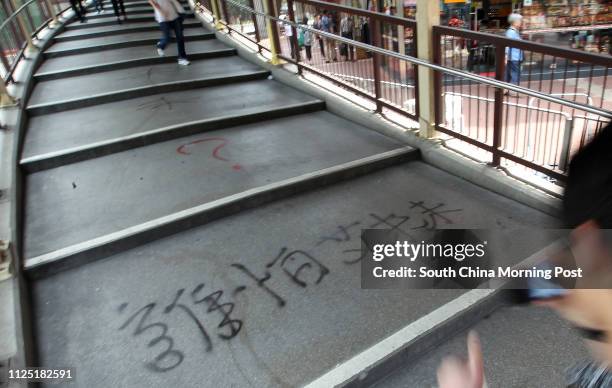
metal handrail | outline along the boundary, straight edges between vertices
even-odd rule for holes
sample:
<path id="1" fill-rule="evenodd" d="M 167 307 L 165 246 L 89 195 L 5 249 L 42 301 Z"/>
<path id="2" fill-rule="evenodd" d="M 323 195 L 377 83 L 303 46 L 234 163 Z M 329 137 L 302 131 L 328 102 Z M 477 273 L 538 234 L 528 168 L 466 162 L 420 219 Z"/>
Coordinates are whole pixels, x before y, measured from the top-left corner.
<path id="1" fill-rule="evenodd" d="M 31 4 L 40 0 L 29 0 L 29 1 L 25 3 L 11 14 L 1 25 L 0 23 L 0 31 L 1 31 L 21 12 Z"/>
<path id="2" fill-rule="evenodd" d="M 612 120 L 612 112 L 587 105 L 570 101 L 516 85 L 482 76 L 464 71 L 446 67 L 432 63 L 426 60 L 406 55 L 360 42 L 300 24 L 269 15 L 239 3 L 234 0 L 223 0 L 237 7 L 271 20 L 305 30 L 324 37 L 338 41 L 376 53 L 408 62 L 418 66 L 422 66 L 442 73 L 452 75 L 495 87 L 523 94 L 554 103 L 595 114 Z"/>
<path id="3" fill-rule="evenodd" d="M 523 108 L 542 112 L 556 114 L 563 116 L 567 119 L 571 119 L 573 117 L 568 113 L 552 109 L 543 108 L 537 107 L 530 105 L 504 101 L 503 104 L 507 106 L 511 106 L 519 108 Z M 473 99 L 481 101 L 491 102 L 495 102 L 495 99 L 467 94 L 454 92 L 444 92 L 445 95 L 451 95 Z"/>
<path id="4" fill-rule="evenodd" d="M 317 0 L 294 0 L 297 2 L 325 9 L 333 10 L 337 11 L 375 19 L 401 25 L 407 27 L 416 27 L 416 20 L 404 18 L 392 15 L 389 15 L 362 9 L 350 6 Z"/>
<path id="5" fill-rule="evenodd" d="M 51 23 L 57 20 L 58 17 L 72 7 L 68 6 L 55 12 L 52 7 L 49 0 L 28 0 L 6 18 L 0 25 L 0 33 L 8 32 L 11 24 L 17 21 L 24 11 L 28 13 L 28 7 L 35 3 L 37 3 L 43 19 L 39 26 L 34 26 L 31 18 L 27 15 L 31 23 L 21 24 L 17 31 L 19 31 L 16 36 L 17 39 L 23 39 L 23 42 L 19 44 L 19 47 L 9 47 L 17 51 L 17 55 L 11 57 L 11 63 L 8 62 L 6 57 L 2 53 L 1 63 L 6 70 L 6 74 L 3 75 L 3 86 L 0 91 L 0 95 L 4 96 L 8 94 L 4 89 L 9 83 L 13 81 L 13 74 L 21 60 L 25 55 L 27 48 L 31 46 L 33 38 L 38 38 L 38 34 Z M 0 42 L 0 48 L 7 49 L 4 42 Z M 24 26 L 32 27 L 31 32 L 30 30 Z M 12 46 L 9 41 L 8 46 Z"/>

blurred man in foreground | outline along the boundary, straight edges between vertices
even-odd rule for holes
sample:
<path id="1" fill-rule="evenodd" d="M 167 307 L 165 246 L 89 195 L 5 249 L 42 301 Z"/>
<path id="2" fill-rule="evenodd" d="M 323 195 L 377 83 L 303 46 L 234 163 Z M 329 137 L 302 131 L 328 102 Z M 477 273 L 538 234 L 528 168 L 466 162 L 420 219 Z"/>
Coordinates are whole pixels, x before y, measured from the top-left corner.
<path id="1" fill-rule="evenodd" d="M 565 222 L 572 230 L 570 237 L 571 250 L 577 265 L 585 270 L 588 275 L 576 283 L 576 289 L 566 290 L 563 296 L 537 302 L 535 304 L 552 308 L 577 328 L 584 338 L 593 357 L 592 361 L 574 368 L 568 379 L 568 387 L 577 388 L 603 388 L 612 387 L 612 287 L 612 240 L 609 233 L 612 228 L 612 125 L 609 125 L 572 159 L 563 201 Z M 438 383 L 440 388 L 482 388 L 486 386 L 483 357 L 479 340 L 475 333 L 471 332 L 468 336 L 468 359 L 448 358 L 444 360 L 438 371 Z"/>

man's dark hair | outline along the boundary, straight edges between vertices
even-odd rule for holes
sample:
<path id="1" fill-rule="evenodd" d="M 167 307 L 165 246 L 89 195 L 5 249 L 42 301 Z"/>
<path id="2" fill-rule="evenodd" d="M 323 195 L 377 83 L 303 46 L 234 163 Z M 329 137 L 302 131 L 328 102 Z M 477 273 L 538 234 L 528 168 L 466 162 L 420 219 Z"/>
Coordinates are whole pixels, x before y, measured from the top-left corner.
<path id="1" fill-rule="evenodd" d="M 568 226 L 573 228 L 589 220 L 595 220 L 601 229 L 612 229 L 612 124 L 609 124 L 602 130 L 581 150 L 573 157 L 569 166 L 568 179 L 563 201 L 564 216 Z"/>

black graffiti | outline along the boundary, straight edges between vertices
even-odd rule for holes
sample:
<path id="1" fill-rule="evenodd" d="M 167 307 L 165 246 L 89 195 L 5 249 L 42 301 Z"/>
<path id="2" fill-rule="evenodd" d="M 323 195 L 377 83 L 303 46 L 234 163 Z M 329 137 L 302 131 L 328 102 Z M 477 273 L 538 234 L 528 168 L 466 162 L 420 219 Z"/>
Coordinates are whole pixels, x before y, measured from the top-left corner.
<path id="1" fill-rule="evenodd" d="M 299 286 L 305 288 L 308 284 L 307 280 L 300 276 L 308 269 L 313 269 L 316 273 L 315 274 L 316 280 L 314 280 L 314 284 L 319 284 L 326 275 L 330 272 L 328 268 L 310 254 L 302 250 L 298 250 L 288 251 L 286 247 L 282 247 L 275 259 L 274 259 L 266 265 L 269 269 L 278 263 L 285 274 L 287 274 L 292 281 Z"/>
<path id="2" fill-rule="evenodd" d="M 130 316 L 124 324 L 119 327 L 119 331 L 128 327 L 140 314 L 141 316 L 132 334 L 138 336 L 152 330 L 157 329 L 161 330 L 161 334 L 149 341 L 147 346 L 151 348 L 163 342 L 166 342 L 166 348 L 156 356 L 153 362 L 145 363 L 146 367 L 156 372 L 165 372 L 173 369 L 180 365 L 184 359 L 184 354 L 177 350 L 173 349 L 174 345 L 174 339 L 168 335 L 168 325 L 161 322 L 146 323 L 152 311 L 156 306 L 156 303 L 150 303 L 140 309 Z M 120 313 L 128 306 L 126 302 L 119 307 Z M 165 364 L 169 358 L 171 360 Z"/>
<path id="3" fill-rule="evenodd" d="M 164 314 L 168 314 L 177 308 L 184 312 L 187 316 L 193 320 L 202 335 L 204 342 L 205 351 L 210 352 L 213 347 L 210 337 L 206 330 L 204 326 L 193 311 L 187 306 L 183 304 L 178 302 L 184 291 L 184 289 L 179 289 L 176 294 L 174 301 L 164 308 Z M 199 284 L 196 288 L 205 286 L 203 284 Z"/>
<path id="4" fill-rule="evenodd" d="M 218 328 L 226 328 L 229 333 L 218 333 L 218 336 L 223 339 L 228 340 L 236 336 L 240 331 L 243 325 L 242 320 L 230 318 L 235 306 L 235 304 L 231 302 L 219 303 L 223 295 L 223 290 L 218 290 L 200 299 L 197 299 L 197 293 L 202 289 L 196 287 L 192 293 L 192 295 L 196 304 L 202 303 L 206 303 L 208 307 L 207 308 L 206 313 L 219 312 L 223 318 L 221 322 L 218 326 Z"/>
<path id="5" fill-rule="evenodd" d="M 328 241 L 336 242 L 337 243 L 350 241 L 351 238 L 350 233 L 351 228 L 354 228 L 362 224 L 358 221 L 356 221 L 346 226 L 342 225 L 337 226 L 337 231 L 333 234 L 329 236 L 323 236 L 315 246 L 319 246 Z"/>
<path id="6" fill-rule="evenodd" d="M 231 267 L 238 269 L 254 280 L 259 288 L 263 290 L 276 300 L 278 306 L 283 308 L 286 304 L 285 298 L 283 298 L 267 286 L 265 283 L 270 280 L 271 276 L 270 272 L 266 271 L 263 277 L 259 278 L 254 274 L 245 266 L 239 263 L 232 263 Z M 247 286 L 240 286 L 234 290 L 234 296 L 239 292 L 246 290 Z"/>
<path id="7" fill-rule="evenodd" d="M 421 210 L 421 214 L 428 217 L 423 218 L 423 224 L 418 227 L 412 228 L 415 229 L 423 228 L 426 229 L 436 229 L 438 225 L 438 220 L 443 221 L 446 225 L 453 224 L 453 222 L 451 219 L 445 216 L 445 214 L 459 212 L 463 209 L 452 209 L 442 210 L 446 205 L 443 203 L 439 203 L 433 207 L 429 207 L 425 206 L 424 201 L 410 201 L 411 206 L 410 209 L 416 209 Z"/>

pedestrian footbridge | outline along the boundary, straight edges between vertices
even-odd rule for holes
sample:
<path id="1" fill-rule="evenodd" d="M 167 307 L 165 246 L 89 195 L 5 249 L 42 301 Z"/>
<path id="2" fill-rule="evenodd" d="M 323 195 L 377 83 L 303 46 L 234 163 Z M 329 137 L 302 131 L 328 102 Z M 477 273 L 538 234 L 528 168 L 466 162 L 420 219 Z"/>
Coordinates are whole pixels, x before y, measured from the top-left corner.
<path id="1" fill-rule="evenodd" d="M 360 265 L 360 229 L 387 228 L 405 231 L 421 227 L 498 228 L 555 226 L 556 218 L 440 169 L 423 159 L 419 149 L 360 120 L 362 110 L 331 112 L 322 93 L 310 94 L 272 75 L 271 69 L 216 38 L 216 32 L 189 11 L 184 31 L 191 66 L 178 66 L 173 42 L 159 58 L 154 47 L 160 33 L 146 0 L 124 0 L 129 19 L 118 26 L 109 10 L 97 16 L 91 10 L 86 22 L 71 21 L 67 12 L 35 57 L 31 78 L 18 107 L 6 108 L 21 125 L 6 128 L 19 138 L 14 165 L 17 189 L 13 190 L 14 278 L 1 283 L 3 293 L 12 295 L 14 334 L 1 354 L 13 364 L 76 368 L 75 387 L 145 387 L 162 386 L 273 387 L 353 385 L 408 386 L 432 385 L 438 356 L 427 351 L 443 343 L 452 348 L 464 330 L 497 306 L 492 291 L 438 290 L 361 290 Z M 553 332 L 560 323 L 540 311 L 535 318 L 520 310 L 521 322 L 546 321 Z M 504 331 L 505 350 L 525 334 Z M 490 378 L 503 387 L 507 375 Z M 494 313 L 495 322 L 506 322 Z"/>

